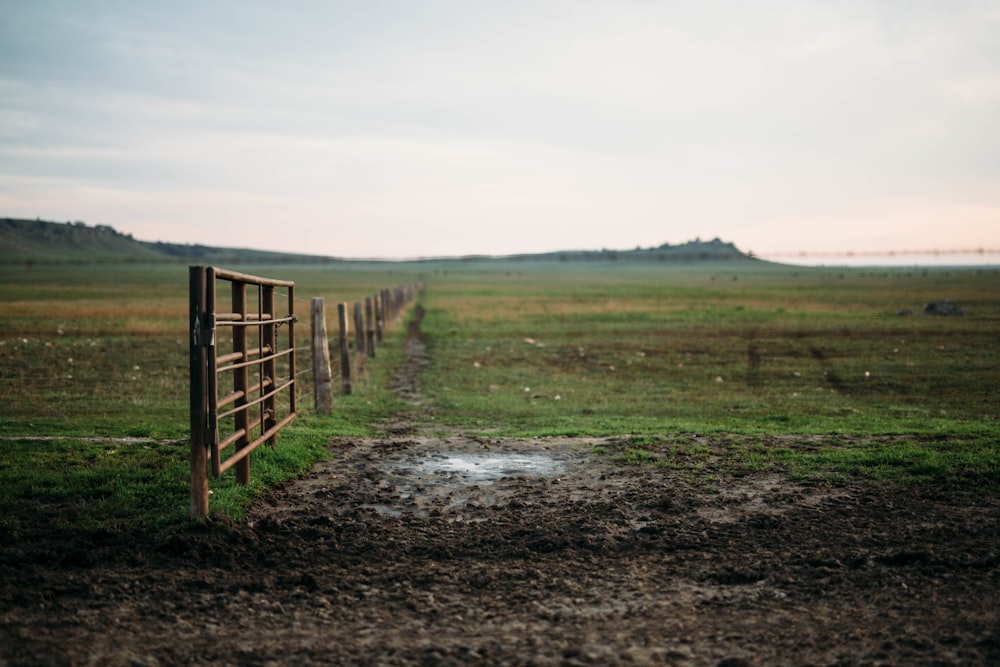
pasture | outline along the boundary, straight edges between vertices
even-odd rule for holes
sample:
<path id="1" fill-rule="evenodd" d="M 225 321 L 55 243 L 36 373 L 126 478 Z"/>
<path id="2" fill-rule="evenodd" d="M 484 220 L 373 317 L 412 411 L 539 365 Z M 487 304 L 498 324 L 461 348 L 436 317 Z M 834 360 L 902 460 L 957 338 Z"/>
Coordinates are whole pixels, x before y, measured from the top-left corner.
<path id="1" fill-rule="evenodd" d="M 179 265 L 95 264 L 0 268 L 6 288 L 0 304 L 0 377 L 5 388 L 0 414 L 3 435 L 0 504 L 18 510 L 5 512 L 0 524 L 16 535 L 30 526 L 63 525 L 169 525 L 186 519 L 188 414 L 189 408 L 187 267 Z M 309 298 L 320 295 L 335 307 L 336 301 L 352 301 L 413 275 L 397 269 L 359 263 L 334 274 L 307 265 L 289 270 L 304 296 L 297 298 L 297 345 L 305 351 L 299 363 L 298 394 L 305 412 L 279 449 L 255 456 L 253 487 L 238 488 L 229 474 L 213 484 L 213 511 L 240 517 L 249 501 L 261 490 L 307 468 L 317 458 L 323 456 L 331 433 L 371 435 L 395 403 L 386 380 L 392 368 L 393 348 L 387 345 L 384 364 L 370 364 L 367 373 L 355 379 L 356 395 L 339 399 L 336 414 L 311 425 L 312 388 L 309 367 Z M 286 266 L 241 266 L 242 271 L 281 274 Z"/>
<path id="2" fill-rule="evenodd" d="M 674 264 L 497 262 L 493 261 L 240 267 L 242 271 L 293 278 L 299 303 L 299 397 L 305 413 L 291 433 L 287 452 L 262 453 L 257 488 L 240 490 L 223 477 L 213 488 L 219 510 L 237 516 L 259 490 L 321 457 L 329 436 L 377 436 L 390 416 L 407 408 L 388 388 L 404 346 L 389 342 L 349 397 L 337 397 L 332 417 L 311 417 L 311 378 L 308 373 L 308 302 L 312 295 L 349 303 L 389 284 L 424 279 L 422 334 L 433 362 L 420 378 L 424 432 L 514 436 L 623 436 L 641 444 L 662 437 L 723 433 L 745 436 L 731 454 L 759 466 L 791 467 L 803 474 L 820 469 L 910 477 L 960 474 L 995 481 L 998 463 L 997 390 L 1000 384 L 1000 272 L 996 269 L 814 269 L 739 262 Z M 0 303 L 0 375 L 5 389 L 1 412 L 6 505 L 31 488 L 33 498 L 44 488 L 58 498 L 66 469 L 79 470 L 85 479 L 106 466 L 123 505 L 112 516 L 152 507 L 139 521 L 178 516 L 185 479 L 188 396 L 185 267 L 173 265 L 96 264 L 1 269 L 5 290 Z M 840 445 L 804 455 L 761 444 L 765 435 L 843 435 Z M 961 305 L 965 317 L 922 315 L 924 304 L 943 298 Z M 55 499 L 79 507 L 71 516 L 87 516 L 91 503 Z M 92 518 L 108 516 L 105 490 Z M 133 485 L 156 498 L 135 504 Z M 389 339 L 400 341 L 404 328 L 397 325 Z M 144 480 L 150 475 L 162 480 L 160 489 Z M 890 443 L 867 436 L 896 436 Z M 55 470 L 54 481 L 39 481 Z"/>
<path id="3" fill-rule="evenodd" d="M 988 435 L 996 430 L 994 397 L 999 366 L 996 332 L 1000 313 L 1000 274 L 994 270 L 834 270 L 723 264 L 662 269 L 655 266 L 599 267 L 586 271 L 543 266 L 496 268 L 487 272 L 453 271 L 428 281 L 426 333 L 438 362 L 425 381 L 440 419 L 450 424 L 514 434 L 729 432 L 744 433 L 912 433 L 946 435 Z M 920 314 L 926 302 L 949 298 L 966 309 L 966 317 L 933 317 Z"/>

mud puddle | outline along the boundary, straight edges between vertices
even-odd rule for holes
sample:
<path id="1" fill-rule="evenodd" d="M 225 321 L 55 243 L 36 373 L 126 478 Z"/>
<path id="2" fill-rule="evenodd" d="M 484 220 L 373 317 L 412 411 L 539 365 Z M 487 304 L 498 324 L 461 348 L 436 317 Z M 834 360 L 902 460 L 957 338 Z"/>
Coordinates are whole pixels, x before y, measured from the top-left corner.
<path id="1" fill-rule="evenodd" d="M 463 451 L 444 452 L 423 454 L 387 465 L 383 471 L 386 477 L 383 487 L 395 496 L 395 502 L 381 502 L 367 505 L 382 515 L 399 516 L 408 513 L 420 515 L 448 513 L 450 519 L 459 520 L 458 511 L 468 507 L 492 507 L 499 504 L 510 489 L 520 487 L 530 480 L 545 482 L 557 481 L 560 474 L 566 471 L 569 461 L 545 454 L 530 454 L 506 451 L 480 453 Z"/>
<path id="2" fill-rule="evenodd" d="M 556 476 L 565 467 L 564 463 L 546 455 L 530 455 L 505 452 L 485 454 L 475 454 L 463 452 L 450 452 L 431 456 L 425 460 L 414 463 L 405 463 L 397 466 L 397 471 L 401 474 L 427 480 L 438 480 L 460 485 L 475 484 L 491 484 L 509 476 L 522 475 L 540 477 Z"/>
<path id="3" fill-rule="evenodd" d="M 408 439 L 385 444 L 368 450 L 369 445 L 356 443 L 343 452 L 345 458 L 318 465 L 312 483 L 320 494 L 335 494 L 359 459 L 367 461 L 373 470 L 371 479 L 370 498 L 362 507 L 387 516 L 442 516 L 450 520 L 480 521 L 489 517 L 476 511 L 505 506 L 512 497 L 529 491 L 548 496 L 568 477 L 597 477 L 601 468 L 594 466 L 594 447 L 600 442 L 596 439 L 583 439 L 567 443 L 565 438 L 556 447 L 542 439 L 492 440 L 488 442 L 471 438 L 454 437 L 441 439 Z"/>

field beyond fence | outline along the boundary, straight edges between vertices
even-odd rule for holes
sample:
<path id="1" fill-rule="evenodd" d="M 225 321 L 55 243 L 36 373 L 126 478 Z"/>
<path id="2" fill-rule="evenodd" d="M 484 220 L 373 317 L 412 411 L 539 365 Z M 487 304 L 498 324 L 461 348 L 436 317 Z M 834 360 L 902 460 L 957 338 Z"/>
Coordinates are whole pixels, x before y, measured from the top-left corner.
<path id="1" fill-rule="evenodd" d="M 311 378 L 307 375 L 296 389 L 307 413 L 290 428 L 287 447 L 261 449 L 261 466 L 247 490 L 224 478 L 213 489 L 213 509 L 237 517 L 256 493 L 324 457 L 331 436 L 378 436 L 391 415 L 408 412 L 429 433 L 516 435 L 617 435 L 633 439 L 639 451 L 645 438 L 710 433 L 739 434 L 760 465 L 797 466 L 855 474 L 952 477 L 995 488 L 998 471 L 997 391 L 1000 386 L 1000 273 L 995 269 L 811 269 L 750 263 L 682 266 L 599 266 L 521 262 L 438 263 L 281 266 L 277 273 L 294 281 L 303 314 L 314 295 L 331 303 L 352 302 L 385 286 L 424 279 L 422 334 L 432 364 L 420 376 L 421 407 L 417 411 L 389 390 L 392 373 L 404 361 L 403 326 L 389 333 L 377 361 L 352 378 L 352 395 L 336 395 L 330 416 L 311 414 Z M 3 382 L 0 504 L 7 510 L 1 529 L 15 535 L 33 531 L 33 520 L 64 526 L 168 523 L 186 516 L 188 411 L 186 266 L 135 264 L 3 269 L 5 292 L 0 299 L 0 365 Z M 808 461 L 766 447 L 766 435 L 818 435 L 871 436 L 869 444 L 818 452 Z M 963 308 L 964 316 L 924 316 L 923 307 L 934 300 L 950 300 Z M 299 326 L 296 345 L 309 349 L 309 329 Z M 276 271 L 263 266 L 240 269 L 265 276 Z"/>

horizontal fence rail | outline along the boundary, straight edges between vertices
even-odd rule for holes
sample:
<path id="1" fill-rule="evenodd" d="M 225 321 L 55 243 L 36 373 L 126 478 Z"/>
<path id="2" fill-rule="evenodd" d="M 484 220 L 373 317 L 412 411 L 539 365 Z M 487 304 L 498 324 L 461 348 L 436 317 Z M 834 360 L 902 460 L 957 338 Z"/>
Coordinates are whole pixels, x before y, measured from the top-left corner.
<path id="1" fill-rule="evenodd" d="M 196 519 L 208 516 L 208 473 L 217 476 L 234 467 L 238 484 L 250 484 L 250 453 L 263 444 L 275 445 L 278 432 L 296 418 L 295 370 L 296 366 L 294 292 L 294 282 L 260 277 L 213 267 L 194 266 L 189 268 L 190 304 L 192 326 L 190 348 L 191 395 L 191 513 Z M 219 284 L 228 285 L 229 303 L 224 311 L 217 301 Z M 275 296 L 276 287 L 284 290 L 288 305 L 278 309 Z"/>

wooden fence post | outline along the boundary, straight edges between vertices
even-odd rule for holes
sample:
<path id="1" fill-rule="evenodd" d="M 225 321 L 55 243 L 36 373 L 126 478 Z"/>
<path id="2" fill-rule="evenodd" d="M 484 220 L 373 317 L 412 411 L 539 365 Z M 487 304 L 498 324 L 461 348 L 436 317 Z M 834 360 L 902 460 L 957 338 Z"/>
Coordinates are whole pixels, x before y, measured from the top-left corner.
<path id="1" fill-rule="evenodd" d="M 356 301 L 354 305 L 355 338 L 356 354 L 363 356 L 366 354 L 366 349 L 364 333 L 364 324 L 362 312 L 362 305 L 360 301 Z"/>
<path id="2" fill-rule="evenodd" d="M 330 414 L 332 407 L 332 375 L 326 327 L 324 301 L 323 297 L 312 297 L 311 305 L 312 363 L 313 367 L 315 406 L 316 413 L 324 415 Z"/>
<path id="3" fill-rule="evenodd" d="M 351 394 L 351 378 L 350 359 L 348 349 L 348 331 L 347 304 L 339 302 L 338 307 L 339 339 L 339 347 L 341 372 L 343 387 L 343 392 L 346 396 Z"/>
<path id="4" fill-rule="evenodd" d="M 384 292 L 380 292 L 376 293 L 374 299 L 375 321 L 375 339 L 377 343 L 381 344 L 383 340 L 384 318 Z"/>
<path id="5" fill-rule="evenodd" d="M 366 321 L 367 327 L 366 331 L 367 337 L 366 341 L 367 343 L 366 348 L 367 356 L 373 358 L 376 356 L 374 335 L 374 326 L 373 305 L 371 297 L 366 297 L 365 302 Z"/>
<path id="6" fill-rule="evenodd" d="M 206 284 L 206 269 L 201 266 L 190 266 L 189 270 L 190 340 L 190 458 L 191 517 L 195 519 L 207 518 L 209 511 L 208 460 L 206 433 L 208 423 L 207 366 L 206 351 L 208 324 L 205 320 Z"/>

